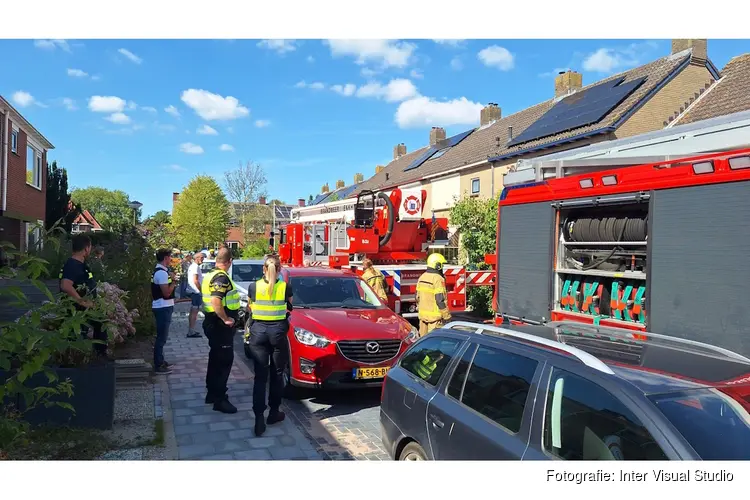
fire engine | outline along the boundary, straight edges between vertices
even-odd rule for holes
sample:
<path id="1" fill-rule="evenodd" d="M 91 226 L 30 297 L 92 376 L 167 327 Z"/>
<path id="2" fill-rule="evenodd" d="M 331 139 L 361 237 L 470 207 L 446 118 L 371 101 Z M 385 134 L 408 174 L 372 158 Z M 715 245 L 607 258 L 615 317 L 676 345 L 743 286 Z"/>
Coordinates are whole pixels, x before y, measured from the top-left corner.
<path id="1" fill-rule="evenodd" d="M 326 266 L 334 268 L 348 268 L 362 275 L 362 260 L 369 257 L 385 277 L 388 290 L 388 304 L 396 313 L 406 317 L 417 317 L 416 286 L 419 277 L 426 269 L 425 261 L 431 245 L 445 245 L 448 241 L 448 222 L 446 218 L 423 218 L 423 212 L 427 194 L 424 189 L 397 189 L 387 192 L 362 191 L 354 198 L 335 201 L 328 203 L 293 209 L 291 215 L 293 221 L 282 230 L 279 254 L 283 264 L 291 266 Z M 484 286 L 493 284 L 495 274 L 490 271 L 467 272 L 462 266 L 449 265 L 444 268 L 449 307 L 452 312 L 464 311 L 466 307 L 466 286 Z"/>
<path id="2" fill-rule="evenodd" d="M 595 146 L 565 158 L 527 163 L 532 167 L 509 176 L 498 203 L 497 253 L 486 258 L 496 263 L 497 283 L 494 296 L 497 322 L 536 324 L 565 320 L 629 329 L 637 336 L 639 331 L 671 335 L 715 345 L 746 355 L 750 353 L 750 313 L 744 293 L 750 280 L 745 266 L 750 244 L 750 147 L 747 132 L 750 127 L 750 114 L 744 113 L 718 120 L 676 128 L 614 146 Z M 647 154 L 632 157 L 635 150 Z"/>

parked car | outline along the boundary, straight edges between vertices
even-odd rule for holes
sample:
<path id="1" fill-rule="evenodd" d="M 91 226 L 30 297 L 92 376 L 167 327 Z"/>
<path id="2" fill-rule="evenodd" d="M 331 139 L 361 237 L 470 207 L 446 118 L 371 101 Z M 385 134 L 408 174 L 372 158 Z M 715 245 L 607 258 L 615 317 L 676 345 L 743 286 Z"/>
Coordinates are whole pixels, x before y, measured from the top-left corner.
<path id="1" fill-rule="evenodd" d="M 492 326 L 455 322 L 434 331 L 412 346 L 389 373 L 383 385 L 380 417 L 382 442 L 394 460 L 749 460 L 750 456 L 750 359 L 720 348 L 678 338 L 575 323 L 551 323 L 546 326 Z"/>
<path id="2" fill-rule="evenodd" d="M 308 267 L 304 268 L 282 268 L 281 277 L 292 285 L 294 296 L 288 336 L 289 361 L 285 378 L 287 396 L 294 397 L 296 388 L 323 388 L 338 389 L 380 386 L 387 372 L 405 350 L 418 339 L 418 332 L 409 322 L 397 315 L 383 303 L 365 281 L 351 271 Z M 245 354 L 250 357 L 248 348 L 249 334 L 245 336 Z"/>

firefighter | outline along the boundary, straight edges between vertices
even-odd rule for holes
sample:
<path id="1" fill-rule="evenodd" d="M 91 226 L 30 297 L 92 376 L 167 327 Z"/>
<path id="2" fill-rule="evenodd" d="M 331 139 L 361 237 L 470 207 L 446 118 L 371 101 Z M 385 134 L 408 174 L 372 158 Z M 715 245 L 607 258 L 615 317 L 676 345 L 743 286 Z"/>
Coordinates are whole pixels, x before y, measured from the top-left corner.
<path id="1" fill-rule="evenodd" d="M 256 436 L 260 436 L 266 431 L 266 424 L 272 425 L 285 420 L 285 414 L 280 409 L 284 384 L 284 374 L 288 361 L 288 343 L 289 319 L 292 308 L 293 291 L 290 285 L 280 278 L 281 264 L 278 255 L 270 255 L 265 258 L 262 278 L 249 285 L 248 290 L 249 308 L 251 312 L 248 346 L 252 357 L 254 373 L 253 398 L 253 411 L 255 415 L 254 431 Z M 267 419 L 263 419 L 266 406 L 266 385 L 268 385 L 268 401 L 269 413 Z"/>
<path id="2" fill-rule="evenodd" d="M 452 318 L 447 306 L 447 294 L 443 269 L 446 260 L 444 256 L 435 252 L 427 258 L 427 271 L 421 275 L 418 281 L 416 297 L 420 327 L 419 332 L 420 338 L 443 325 Z"/>
<path id="3" fill-rule="evenodd" d="M 365 258 L 362 262 L 363 270 L 362 279 L 366 281 L 376 294 L 382 299 L 384 303 L 388 303 L 387 295 L 386 291 L 385 278 L 381 272 L 375 268 L 371 259 Z"/>
<path id="4" fill-rule="evenodd" d="M 229 402 L 227 395 L 227 384 L 234 358 L 233 341 L 236 328 L 235 324 L 240 308 L 240 294 L 227 272 L 232 262 L 231 250 L 223 247 L 216 256 L 216 267 L 204 277 L 201 286 L 205 319 L 202 326 L 209 342 L 209 356 L 206 377 L 207 396 L 205 400 L 205 404 L 213 404 L 213 410 L 224 413 L 237 413 L 237 408 Z"/>

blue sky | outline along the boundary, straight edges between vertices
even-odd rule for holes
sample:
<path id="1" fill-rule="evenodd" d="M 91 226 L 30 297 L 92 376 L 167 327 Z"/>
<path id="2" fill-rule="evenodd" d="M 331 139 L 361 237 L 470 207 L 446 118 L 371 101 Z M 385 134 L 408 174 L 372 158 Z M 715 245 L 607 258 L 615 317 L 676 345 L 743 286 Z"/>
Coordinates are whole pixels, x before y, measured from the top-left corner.
<path id="1" fill-rule="evenodd" d="M 95 185 L 124 191 L 144 204 L 144 214 L 171 208 L 171 192 L 180 190 L 196 174 L 214 175 L 221 183 L 223 172 L 248 159 L 262 164 L 267 172 L 269 196 L 289 202 L 318 193 L 323 182 L 333 186 L 338 178 L 349 184 L 357 171 L 371 177 L 377 165 L 390 161 L 394 144 L 405 142 L 410 152 L 426 144 L 430 126 L 445 126 L 449 135 L 477 126 L 481 105 L 496 101 L 505 116 L 547 99 L 553 95 L 553 74 L 566 67 L 582 72 L 585 85 L 609 75 L 669 54 L 670 40 L 408 40 L 265 40 L 3 40 L 4 68 L 16 68 L 0 78 L 0 92 L 57 147 L 48 157 L 67 169 L 72 187 Z M 750 51 L 749 40 L 709 40 L 709 56 L 720 69 L 734 56 Z"/>

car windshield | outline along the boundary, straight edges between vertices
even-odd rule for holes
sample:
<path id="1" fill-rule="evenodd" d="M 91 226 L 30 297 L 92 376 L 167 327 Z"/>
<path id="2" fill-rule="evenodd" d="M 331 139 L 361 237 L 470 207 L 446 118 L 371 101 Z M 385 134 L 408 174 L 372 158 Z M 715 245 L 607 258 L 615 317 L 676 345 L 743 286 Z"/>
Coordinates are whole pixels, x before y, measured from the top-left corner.
<path id="1" fill-rule="evenodd" d="M 203 262 L 200 267 L 202 272 L 205 273 L 209 272 L 215 268 L 215 262 Z"/>
<path id="2" fill-rule="evenodd" d="M 263 273 L 263 269 L 262 264 L 256 263 L 235 263 L 232 264 L 232 280 L 239 282 L 251 282 L 256 281 L 262 277 Z"/>
<path id="3" fill-rule="evenodd" d="M 703 460 L 750 460 L 750 413 L 748 413 L 748 396 L 734 396 L 727 393 L 741 389 L 741 387 L 729 389 L 703 389 L 650 397 L 657 407 L 683 436 Z M 747 386 L 743 388 L 747 391 Z"/>
<path id="4" fill-rule="evenodd" d="M 294 297 L 294 307 L 311 308 L 339 308 L 362 309 L 372 309 L 385 307 L 374 292 L 360 278 L 345 276 L 307 276 L 305 277 L 292 277 L 291 281 Z"/>

